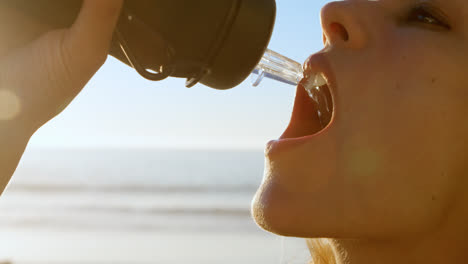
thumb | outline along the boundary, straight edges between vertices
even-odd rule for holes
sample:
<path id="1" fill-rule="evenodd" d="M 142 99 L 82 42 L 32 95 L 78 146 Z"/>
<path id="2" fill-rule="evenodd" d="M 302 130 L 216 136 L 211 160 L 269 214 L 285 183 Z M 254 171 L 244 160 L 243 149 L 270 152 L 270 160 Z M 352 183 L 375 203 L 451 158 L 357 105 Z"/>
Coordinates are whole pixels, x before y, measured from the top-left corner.
<path id="1" fill-rule="evenodd" d="M 92 61 L 97 59 L 101 59 L 105 60 L 109 51 L 110 45 L 115 27 L 120 16 L 121 9 L 124 0 L 84 0 L 79 14 L 74 24 L 73 24 L 64 40 L 64 47 L 72 54 L 80 54 L 81 59 L 89 59 Z"/>

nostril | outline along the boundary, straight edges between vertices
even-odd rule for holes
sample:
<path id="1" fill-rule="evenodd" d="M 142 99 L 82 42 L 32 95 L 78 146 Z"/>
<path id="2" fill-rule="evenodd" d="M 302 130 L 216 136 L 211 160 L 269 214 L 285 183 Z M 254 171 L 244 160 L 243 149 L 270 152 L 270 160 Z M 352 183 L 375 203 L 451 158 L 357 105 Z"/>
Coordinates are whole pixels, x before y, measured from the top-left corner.
<path id="1" fill-rule="evenodd" d="M 344 26 L 338 23 L 334 22 L 330 24 L 330 29 L 332 32 L 337 34 L 340 35 L 343 40 L 348 41 L 349 39 L 349 35 L 347 31 L 344 27 Z"/>

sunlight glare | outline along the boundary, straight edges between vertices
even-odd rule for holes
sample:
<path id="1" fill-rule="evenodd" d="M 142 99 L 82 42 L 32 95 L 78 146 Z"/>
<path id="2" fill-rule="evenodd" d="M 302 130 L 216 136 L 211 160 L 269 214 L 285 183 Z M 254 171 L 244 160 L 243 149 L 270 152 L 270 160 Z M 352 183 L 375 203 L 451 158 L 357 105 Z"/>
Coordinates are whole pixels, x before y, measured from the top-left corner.
<path id="1" fill-rule="evenodd" d="M 21 103 L 19 98 L 12 92 L 8 90 L 0 90 L 0 121 L 6 121 L 11 120 L 18 116 L 20 112 L 21 108 Z"/>

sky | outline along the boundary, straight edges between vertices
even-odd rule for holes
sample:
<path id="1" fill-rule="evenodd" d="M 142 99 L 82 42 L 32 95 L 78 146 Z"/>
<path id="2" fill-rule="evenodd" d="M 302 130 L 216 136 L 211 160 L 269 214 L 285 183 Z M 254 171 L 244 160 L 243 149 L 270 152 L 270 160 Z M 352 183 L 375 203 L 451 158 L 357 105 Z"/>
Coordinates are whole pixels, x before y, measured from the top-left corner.
<path id="1" fill-rule="evenodd" d="M 28 147 L 131 148 L 171 148 L 242 149 L 263 150 L 267 142 L 280 136 L 289 123 L 296 87 L 265 79 L 259 87 L 252 87 L 248 79 L 235 88 L 225 91 L 218 91 L 199 84 L 190 89 L 185 88 L 185 79 L 171 78 L 158 82 L 149 81 L 141 77 L 134 70 L 110 56 L 107 61 L 78 96 L 64 112 L 37 131 L 31 140 Z M 275 27 L 269 48 L 301 63 L 305 61 L 307 57 L 323 48 L 320 21 L 320 8 L 330 1 L 320 0 L 277 0 L 277 17 Z"/>

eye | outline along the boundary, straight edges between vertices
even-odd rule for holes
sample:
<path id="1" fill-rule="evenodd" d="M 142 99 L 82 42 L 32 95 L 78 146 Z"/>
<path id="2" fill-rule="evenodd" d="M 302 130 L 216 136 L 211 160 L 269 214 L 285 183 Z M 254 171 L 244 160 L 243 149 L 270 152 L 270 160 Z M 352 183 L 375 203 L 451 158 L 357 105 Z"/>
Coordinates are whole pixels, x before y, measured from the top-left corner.
<path id="1" fill-rule="evenodd" d="M 431 7 L 429 7 L 425 5 L 421 5 L 415 7 L 410 10 L 408 17 L 408 22 L 410 22 L 423 23 L 431 26 L 442 27 L 447 29 L 451 29 L 451 28 L 447 23 L 443 22 L 443 19 L 439 18 L 441 15 Z"/>

